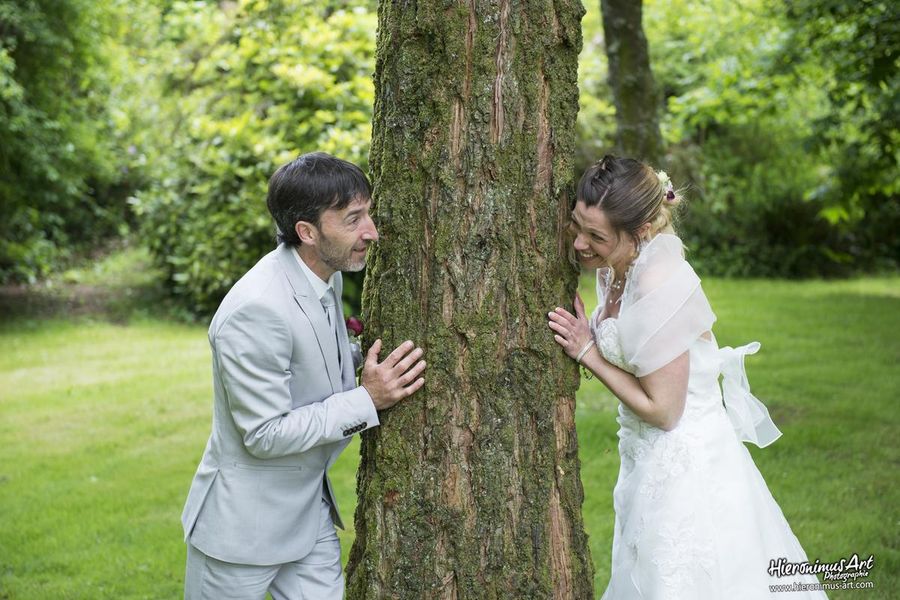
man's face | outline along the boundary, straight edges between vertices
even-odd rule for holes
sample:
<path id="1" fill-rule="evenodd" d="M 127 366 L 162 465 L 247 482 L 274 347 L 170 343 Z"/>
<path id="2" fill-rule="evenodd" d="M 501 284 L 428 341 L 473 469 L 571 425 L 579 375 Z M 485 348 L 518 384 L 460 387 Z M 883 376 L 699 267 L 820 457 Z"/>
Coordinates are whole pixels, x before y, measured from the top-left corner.
<path id="1" fill-rule="evenodd" d="M 365 267 L 367 251 L 369 244 L 378 240 L 378 232 L 369 213 L 372 199 L 359 196 L 346 207 L 340 210 L 327 209 L 322 213 L 318 227 L 319 235 L 317 246 L 320 260 L 333 271 L 357 272 Z"/>

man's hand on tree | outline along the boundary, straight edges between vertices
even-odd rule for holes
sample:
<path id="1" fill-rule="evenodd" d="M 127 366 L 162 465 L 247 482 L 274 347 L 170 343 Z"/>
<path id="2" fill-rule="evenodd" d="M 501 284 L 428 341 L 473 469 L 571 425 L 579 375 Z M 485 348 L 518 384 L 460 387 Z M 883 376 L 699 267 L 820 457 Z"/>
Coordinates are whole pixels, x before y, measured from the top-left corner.
<path id="1" fill-rule="evenodd" d="M 424 371 L 426 364 L 424 360 L 419 360 L 425 352 L 411 341 L 404 342 L 391 352 L 382 362 L 378 363 L 378 356 L 382 347 L 382 341 L 378 338 L 368 350 L 361 377 L 361 385 L 367 389 L 377 411 L 392 407 L 398 402 L 414 393 L 424 385 L 426 379 L 418 376 Z"/>

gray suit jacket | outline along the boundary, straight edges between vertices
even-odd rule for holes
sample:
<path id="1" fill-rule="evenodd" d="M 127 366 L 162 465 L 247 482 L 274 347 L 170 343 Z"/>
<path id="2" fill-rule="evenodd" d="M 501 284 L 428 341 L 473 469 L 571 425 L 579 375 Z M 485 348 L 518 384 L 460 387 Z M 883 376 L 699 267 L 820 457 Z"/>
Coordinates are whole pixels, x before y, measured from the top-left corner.
<path id="1" fill-rule="evenodd" d="M 294 248 L 282 244 L 252 267 L 227 294 L 212 320 L 208 335 L 212 351 L 214 402 L 211 434 L 189 492 L 182 517 L 185 539 L 207 555 L 228 562 L 257 565 L 280 564 L 300 559 L 314 547 L 319 527 L 319 510 L 323 495 L 332 504 L 332 518 L 340 528 L 342 524 L 326 472 L 356 432 L 378 425 L 377 413 L 366 389 L 357 386 L 341 303 L 337 301 L 338 340 L 328 324 L 326 313 L 293 254 Z M 341 298 L 342 282 L 339 272 L 335 282 L 336 298 Z"/>

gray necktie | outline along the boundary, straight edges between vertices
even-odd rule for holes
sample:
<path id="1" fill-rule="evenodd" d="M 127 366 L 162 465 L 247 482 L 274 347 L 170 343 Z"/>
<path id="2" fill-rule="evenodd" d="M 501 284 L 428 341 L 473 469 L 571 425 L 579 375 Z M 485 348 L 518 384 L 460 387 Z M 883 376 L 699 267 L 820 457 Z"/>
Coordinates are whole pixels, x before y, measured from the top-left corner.
<path id="1" fill-rule="evenodd" d="M 336 345 L 337 344 L 339 365 L 341 364 L 340 339 L 337 333 L 336 300 L 334 290 L 330 285 L 320 300 L 325 310 L 328 322 L 334 332 Z"/>
<path id="2" fill-rule="evenodd" d="M 325 310 L 329 325 L 336 331 L 335 326 L 335 321 L 336 317 L 335 312 L 335 297 L 333 288 L 329 286 L 320 300 Z"/>

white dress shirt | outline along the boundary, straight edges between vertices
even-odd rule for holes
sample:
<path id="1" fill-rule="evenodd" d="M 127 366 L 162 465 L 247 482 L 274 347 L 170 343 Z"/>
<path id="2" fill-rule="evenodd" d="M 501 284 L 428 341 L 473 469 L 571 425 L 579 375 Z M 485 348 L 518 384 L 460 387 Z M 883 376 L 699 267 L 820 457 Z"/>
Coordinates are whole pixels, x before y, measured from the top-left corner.
<path id="1" fill-rule="evenodd" d="M 315 274 L 309 266 L 303 260 L 296 248 L 295 248 L 293 253 L 317 296 L 320 300 L 327 292 L 329 287 L 333 289 L 334 285 L 334 279 L 336 273 L 332 273 L 327 282 L 322 280 L 319 276 Z"/>

